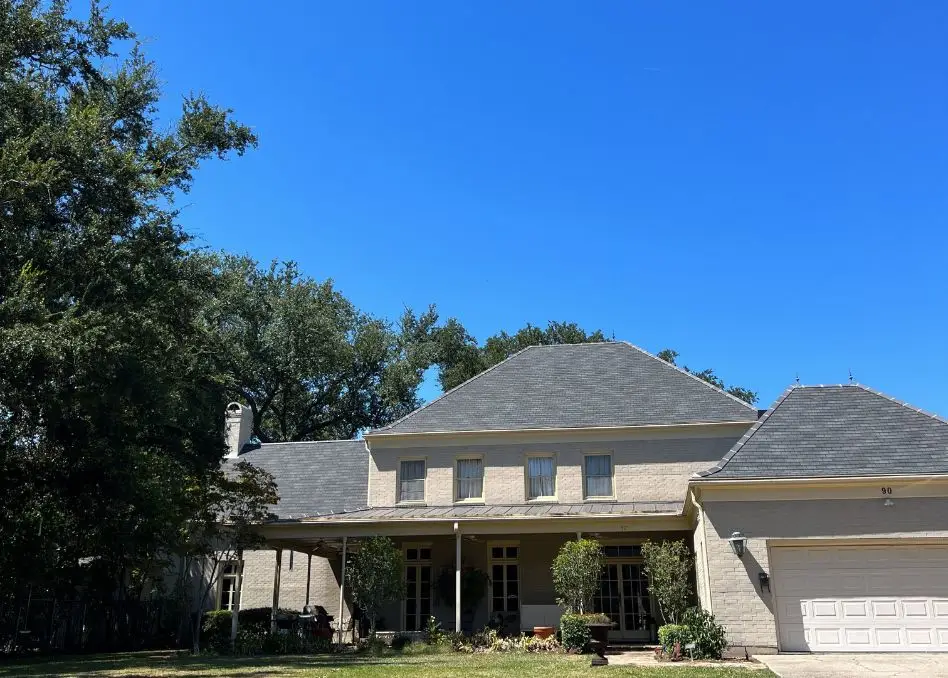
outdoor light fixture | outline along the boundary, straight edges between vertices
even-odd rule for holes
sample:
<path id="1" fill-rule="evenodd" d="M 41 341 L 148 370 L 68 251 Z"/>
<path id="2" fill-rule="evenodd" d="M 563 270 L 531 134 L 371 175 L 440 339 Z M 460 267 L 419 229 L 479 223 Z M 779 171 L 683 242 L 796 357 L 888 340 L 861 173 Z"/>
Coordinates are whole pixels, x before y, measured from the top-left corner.
<path id="1" fill-rule="evenodd" d="M 747 539 L 745 535 L 738 531 L 733 532 L 728 540 L 735 554 L 740 558 L 742 558 L 745 552 Z"/>
<path id="2" fill-rule="evenodd" d="M 885 507 L 889 507 L 894 506 L 894 503 L 892 499 L 888 498 L 887 497 L 884 501 L 884 505 Z"/>
<path id="3" fill-rule="evenodd" d="M 762 593 L 765 589 L 769 592 L 771 591 L 770 584 L 770 579 L 768 573 L 761 571 L 758 575 L 760 590 Z"/>

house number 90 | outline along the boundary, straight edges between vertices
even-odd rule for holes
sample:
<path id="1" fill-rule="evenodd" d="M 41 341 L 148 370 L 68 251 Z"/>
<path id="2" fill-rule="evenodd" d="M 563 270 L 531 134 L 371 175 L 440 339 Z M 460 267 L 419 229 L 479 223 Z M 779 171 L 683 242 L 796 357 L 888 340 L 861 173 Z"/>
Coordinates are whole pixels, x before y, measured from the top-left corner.
<path id="1" fill-rule="evenodd" d="M 882 487 L 881 490 L 883 495 L 891 495 L 892 493 L 892 488 L 890 487 Z"/>

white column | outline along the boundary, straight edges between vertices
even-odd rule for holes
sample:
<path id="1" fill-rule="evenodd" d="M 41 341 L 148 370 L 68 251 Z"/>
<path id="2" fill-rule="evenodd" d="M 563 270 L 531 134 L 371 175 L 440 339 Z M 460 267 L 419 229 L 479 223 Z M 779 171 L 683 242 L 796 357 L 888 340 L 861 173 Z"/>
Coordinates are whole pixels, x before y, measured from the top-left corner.
<path id="1" fill-rule="evenodd" d="M 462 538 L 458 523 L 454 522 L 454 529 L 456 536 L 456 574 L 455 589 L 455 632 L 461 632 L 461 560 Z"/>
<path id="2" fill-rule="evenodd" d="M 347 537 L 343 535 L 342 548 L 342 553 L 341 574 L 339 594 L 339 610 L 337 626 L 339 635 L 339 643 L 343 643 L 344 615 L 344 592 L 346 571 L 347 549 Z"/>
<path id="3" fill-rule="evenodd" d="M 233 594 L 231 632 L 231 644 L 233 649 L 235 645 L 238 632 L 239 620 L 239 615 L 242 593 L 243 552 L 241 548 L 236 551 L 237 563 L 237 571 L 235 585 L 235 590 Z"/>
<path id="4" fill-rule="evenodd" d="M 312 554 L 308 554 L 307 559 L 307 573 L 306 586 L 305 605 L 309 605 L 310 601 L 311 577 L 311 572 Z"/>
<path id="5" fill-rule="evenodd" d="M 282 549 L 276 549 L 276 553 L 274 577 L 273 593 L 271 615 L 271 633 L 276 633 L 277 627 L 277 616 L 279 605 L 281 579 L 282 561 Z"/>
<path id="6" fill-rule="evenodd" d="M 582 532 L 577 530 L 576 535 L 577 540 L 581 540 L 582 538 Z"/>

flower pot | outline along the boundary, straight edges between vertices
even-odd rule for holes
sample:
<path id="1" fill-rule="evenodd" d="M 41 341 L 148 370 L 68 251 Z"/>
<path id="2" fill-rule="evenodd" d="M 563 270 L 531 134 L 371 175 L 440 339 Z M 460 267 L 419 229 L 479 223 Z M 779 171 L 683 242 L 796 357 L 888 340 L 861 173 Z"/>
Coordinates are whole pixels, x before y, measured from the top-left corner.
<path id="1" fill-rule="evenodd" d="M 612 623 L 591 622 L 587 623 L 587 627 L 590 631 L 592 648 L 597 656 L 592 659 L 591 666 L 600 666 L 608 664 L 605 654 L 608 646 L 608 634 L 612 627 Z"/>
<path id="2" fill-rule="evenodd" d="M 533 631 L 534 637 L 544 639 L 551 637 L 555 631 L 554 627 L 544 626 L 534 626 Z"/>

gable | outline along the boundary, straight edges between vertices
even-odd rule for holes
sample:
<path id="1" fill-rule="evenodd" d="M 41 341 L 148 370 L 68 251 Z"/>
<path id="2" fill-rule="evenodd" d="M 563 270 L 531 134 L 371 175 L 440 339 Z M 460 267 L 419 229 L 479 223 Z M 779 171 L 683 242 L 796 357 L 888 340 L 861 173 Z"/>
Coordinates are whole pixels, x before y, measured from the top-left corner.
<path id="1" fill-rule="evenodd" d="M 611 427 L 755 421 L 757 412 L 753 407 L 627 342 L 605 343 L 530 347 L 505 360 L 389 426 L 376 431 L 369 435 L 409 433 Z"/>
<path id="2" fill-rule="evenodd" d="M 801 478 L 948 474 L 948 422 L 860 385 L 793 387 L 784 393 L 767 413 L 732 449 L 718 465 L 698 475 L 706 479 Z"/>

